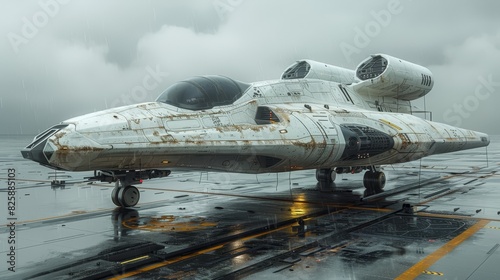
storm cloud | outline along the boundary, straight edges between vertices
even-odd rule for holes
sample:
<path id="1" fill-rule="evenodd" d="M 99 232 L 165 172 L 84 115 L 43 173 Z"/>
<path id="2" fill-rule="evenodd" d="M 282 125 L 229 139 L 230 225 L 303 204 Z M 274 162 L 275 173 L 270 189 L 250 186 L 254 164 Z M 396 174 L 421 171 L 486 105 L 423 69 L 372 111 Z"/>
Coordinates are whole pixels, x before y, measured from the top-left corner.
<path id="1" fill-rule="evenodd" d="M 360 61 L 374 53 L 386 53 L 428 67 L 434 74 L 435 87 L 426 97 L 414 104 L 433 112 L 433 120 L 493 134 L 500 134 L 500 128 L 495 123 L 500 102 L 500 25 L 498 1 L 421 1 L 399 0 L 369 1 L 300 1 L 228 0 L 152 1 L 41 0 L 37 1 L 2 1 L 0 32 L 4 38 L 0 44 L 1 63 L 0 72 L 0 134 L 35 134 L 54 124 L 71 117 L 112 107 L 154 100 L 170 84 L 190 76 L 209 74 L 221 74 L 246 82 L 278 78 L 284 69 L 298 59 L 307 58 L 343 67 L 354 69 Z"/>

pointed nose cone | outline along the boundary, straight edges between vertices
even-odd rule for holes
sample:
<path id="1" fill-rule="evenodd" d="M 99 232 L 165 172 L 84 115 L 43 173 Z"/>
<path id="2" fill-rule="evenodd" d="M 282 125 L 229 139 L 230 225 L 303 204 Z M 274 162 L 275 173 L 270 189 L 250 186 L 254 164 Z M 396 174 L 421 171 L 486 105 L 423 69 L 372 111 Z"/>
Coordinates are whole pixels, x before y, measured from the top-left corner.
<path id="1" fill-rule="evenodd" d="M 75 124 L 66 124 L 64 125 L 58 125 L 50 128 L 35 137 L 32 143 L 25 148 L 21 152 L 24 158 L 37 162 L 49 168 L 74 171 L 78 171 L 82 169 L 89 170 L 88 166 L 91 161 L 98 156 L 101 151 L 113 148 L 109 145 L 102 145 L 86 137 L 75 130 Z"/>
<path id="2" fill-rule="evenodd" d="M 22 156 L 26 159 L 32 160 L 50 168 L 59 169 L 58 167 L 50 165 L 49 160 L 54 151 L 53 146 L 47 144 L 48 139 L 62 129 L 69 125 L 65 124 L 63 125 L 57 125 L 52 127 L 48 129 L 36 136 L 32 142 L 21 151 Z"/>

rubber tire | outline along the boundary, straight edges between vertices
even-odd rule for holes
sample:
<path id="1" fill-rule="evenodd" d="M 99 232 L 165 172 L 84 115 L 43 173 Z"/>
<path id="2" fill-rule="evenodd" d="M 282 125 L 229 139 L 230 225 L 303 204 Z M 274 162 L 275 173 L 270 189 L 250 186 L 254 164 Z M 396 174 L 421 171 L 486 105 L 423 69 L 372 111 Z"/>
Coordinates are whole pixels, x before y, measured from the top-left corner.
<path id="1" fill-rule="evenodd" d="M 120 207 L 121 206 L 122 206 L 118 198 L 119 189 L 120 189 L 119 187 L 115 187 L 112 191 L 111 196 L 112 201 L 115 205 Z"/>
<path id="2" fill-rule="evenodd" d="M 330 176 L 331 182 L 334 182 L 336 178 L 337 174 L 334 170 L 331 170 Z"/>
<path id="3" fill-rule="evenodd" d="M 373 187 L 383 189 L 385 186 L 386 181 L 386 177 L 384 173 L 385 172 L 374 172 L 372 176 L 372 181 Z"/>
<path id="4" fill-rule="evenodd" d="M 364 173 L 363 181 L 364 187 L 367 189 L 382 189 L 385 187 L 386 179 L 384 172 L 377 171 L 377 172 L 368 171 Z"/>
<path id="5" fill-rule="evenodd" d="M 373 183 L 374 176 L 372 175 L 375 174 L 371 171 L 366 171 L 363 177 L 363 184 L 366 189 L 372 189 L 374 184 Z"/>
<path id="6" fill-rule="evenodd" d="M 136 206 L 140 199 L 140 193 L 138 189 L 134 186 L 127 186 L 120 189 L 118 193 L 118 199 L 122 206 L 125 207 L 131 207 Z"/>
<path id="7" fill-rule="evenodd" d="M 325 182 L 330 183 L 335 181 L 337 173 L 334 170 L 330 169 L 317 169 L 316 172 L 316 178 L 318 182 Z"/>

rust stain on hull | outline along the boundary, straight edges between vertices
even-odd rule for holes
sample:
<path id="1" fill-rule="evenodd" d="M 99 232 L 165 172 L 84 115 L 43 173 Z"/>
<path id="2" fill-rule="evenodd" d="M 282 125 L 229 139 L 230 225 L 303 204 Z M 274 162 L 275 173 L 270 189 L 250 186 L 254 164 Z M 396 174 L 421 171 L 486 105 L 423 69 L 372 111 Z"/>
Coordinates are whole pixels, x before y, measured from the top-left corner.
<path id="1" fill-rule="evenodd" d="M 317 148 L 315 147 L 319 147 L 318 146 L 315 140 L 313 138 L 312 140 L 308 142 L 292 141 L 292 145 L 304 148 L 307 150 Z"/>

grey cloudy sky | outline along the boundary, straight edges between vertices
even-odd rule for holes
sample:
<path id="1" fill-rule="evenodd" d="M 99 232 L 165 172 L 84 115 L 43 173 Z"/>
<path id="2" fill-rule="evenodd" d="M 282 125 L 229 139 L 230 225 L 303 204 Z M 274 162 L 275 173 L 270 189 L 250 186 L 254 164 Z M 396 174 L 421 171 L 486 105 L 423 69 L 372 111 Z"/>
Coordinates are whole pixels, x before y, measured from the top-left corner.
<path id="1" fill-rule="evenodd" d="M 353 69 L 361 60 L 374 53 L 386 53 L 428 67 L 434 74 L 435 86 L 425 99 L 426 108 L 433 111 L 434 120 L 493 134 L 499 134 L 500 76 L 498 70 L 500 63 L 500 1 L 438 1 L 382 0 L 378 1 L 228 0 L 149 1 L 47 0 L 32 1 L 2 0 L 0 12 L 2 38 L 0 45 L 0 134 L 35 134 L 54 124 L 71 117 L 112 107 L 154 100 L 160 92 L 174 82 L 190 76 L 208 74 L 220 74 L 248 82 L 278 78 L 283 70 L 297 59 L 306 58 Z"/>

